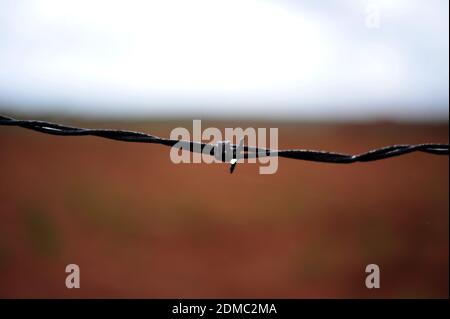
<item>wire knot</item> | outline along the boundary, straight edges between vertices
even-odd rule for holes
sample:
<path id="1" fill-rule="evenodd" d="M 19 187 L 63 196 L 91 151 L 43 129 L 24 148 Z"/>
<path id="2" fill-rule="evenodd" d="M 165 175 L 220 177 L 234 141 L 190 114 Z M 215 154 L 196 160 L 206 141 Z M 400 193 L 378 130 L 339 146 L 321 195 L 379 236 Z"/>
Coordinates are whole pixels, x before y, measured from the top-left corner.
<path id="1" fill-rule="evenodd" d="M 230 173 L 233 173 L 239 158 L 241 158 L 241 154 L 244 148 L 244 139 L 241 139 L 238 145 L 232 144 L 229 140 L 219 141 L 215 144 L 214 149 L 214 155 L 217 160 L 227 163 L 230 163 Z"/>

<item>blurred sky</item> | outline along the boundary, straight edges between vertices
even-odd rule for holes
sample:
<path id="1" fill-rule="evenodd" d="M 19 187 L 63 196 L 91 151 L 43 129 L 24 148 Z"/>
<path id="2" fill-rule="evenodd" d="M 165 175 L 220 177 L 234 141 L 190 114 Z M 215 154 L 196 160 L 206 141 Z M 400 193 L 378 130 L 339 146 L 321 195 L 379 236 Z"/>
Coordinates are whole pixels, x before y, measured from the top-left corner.
<path id="1" fill-rule="evenodd" d="M 190 0 L 133 1 L 73 0 L 0 0 L 0 108 L 17 111 L 52 112 L 89 115 L 209 116 L 233 116 L 320 118 L 380 117 L 385 118 L 431 118 L 448 120 L 449 82 L 449 0 L 337 0 L 305 1 L 283 0 Z"/>

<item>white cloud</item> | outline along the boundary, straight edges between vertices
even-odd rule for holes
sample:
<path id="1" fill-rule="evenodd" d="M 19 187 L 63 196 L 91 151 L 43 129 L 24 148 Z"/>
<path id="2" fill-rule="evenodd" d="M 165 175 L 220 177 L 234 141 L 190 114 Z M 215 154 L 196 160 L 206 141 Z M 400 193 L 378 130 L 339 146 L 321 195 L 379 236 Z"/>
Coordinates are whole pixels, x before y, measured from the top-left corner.
<path id="1" fill-rule="evenodd" d="M 216 106 L 235 112 L 255 112 L 259 115 L 270 114 L 322 114 L 325 109 L 329 116 L 354 113 L 355 108 L 364 107 L 368 114 L 404 114 L 432 112 L 441 116 L 448 114 L 448 2 L 433 0 L 426 4 L 422 1 L 388 1 L 380 0 L 327 2 L 311 5 L 287 1 L 232 0 L 224 1 L 205 0 L 127 1 L 72 1 L 41 0 L 28 2 L 13 1 L 1 3 L 0 56 L 0 100 L 26 103 L 29 109 L 47 104 L 49 108 L 66 108 L 70 105 L 79 106 L 79 112 L 165 112 L 169 109 L 186 113 L 194 111 L 213 112 Z M 379 5 L 381 26 L 375 30 L 367 29 L 365 25 L 367 3 Z M 424 103 L 433 106 L 424 109 Z"/>

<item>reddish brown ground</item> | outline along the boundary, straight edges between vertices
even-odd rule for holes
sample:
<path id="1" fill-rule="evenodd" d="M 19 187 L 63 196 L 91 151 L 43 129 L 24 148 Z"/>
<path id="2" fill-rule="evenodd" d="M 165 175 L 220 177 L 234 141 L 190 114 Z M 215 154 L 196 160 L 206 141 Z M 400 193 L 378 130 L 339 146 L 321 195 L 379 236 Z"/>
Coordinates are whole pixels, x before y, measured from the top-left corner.
<path id="1" fill-rule="evenodd" d="M 449 297 L 449 158 L 423 154 L 413 154 L 378 162 L 342 166 L 280 159 L 278 172 L 274 175 L 259 175 L 257 164 L 238 165 L 235 174 L 229 175 L 227 166 L 199 164 L 173 165 L 169 158 L 169 149 L 158 145 L 122 143 L 93 137 L 61 138 L 10 127 L 0 127 L 0 297 L 349 297 Z M 243 126 L 280 127 L 280 147 L 300 147 L 349 152 L 362 152 L 368 149 L 397 143 L 448 142 L 448 125 L 351 124 L 287 124 L 275 123 L 238 123 Z M 72 124 L 136 129 L 167 136 L 172 128 L 181 125 L 191 127 L 191 122 L 139 123 L 81 123 L 65 121 Z M 365 289 L 365 265 L 376 262 L 381 268 L 381 290 Z M 65 265 L 76 262 L 81 268 L 81 289 L 68 290 L 65 286 Z M 220 125 L 237 126 L 232 121 Z M 214 124 L 203 121 L 204 127 Z"/>

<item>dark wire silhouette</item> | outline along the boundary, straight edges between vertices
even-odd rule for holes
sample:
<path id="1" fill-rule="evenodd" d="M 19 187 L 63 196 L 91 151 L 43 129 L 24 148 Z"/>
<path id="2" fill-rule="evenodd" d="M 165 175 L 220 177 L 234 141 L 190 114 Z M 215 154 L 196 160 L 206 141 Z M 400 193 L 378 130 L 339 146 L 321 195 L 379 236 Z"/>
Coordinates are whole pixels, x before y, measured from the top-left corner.
<path id="1" fill-rule="evenodd" d="M 274 150 L 243 145 L 243 139 L 238 145 L 223 141 L 213 144 L 179 140 L 168 139 L 144 133 L 124 130 L 106 129 L 92 129 L 72 127 L 43 121 L 29 120 L 18 120 L 0 115 L 0 125 L 11 126 L 17 126 L 47 134 L 65 136 L 94 136 L 121 141 L 160 144 L 168 146 L 181 148 L 200 153 L 205 152 L 210 155 L 215 156 L 219 161 L 231 163 L 230 173 L 233 173 L 238 159 L 253 158 L 272 156 L 276 156 L 300 160 L 319 162 L 342 164 L 346 164 L 358 162 L 366 162 L 379 160 L 415 152 L 421 152 L 439 155 L 449 155 L 449 144 L 443 144 L 430 143 L 410 145 L 406 144 L 388 146 L 363 153 L 355 155 L 322 151 L 299 149 Z"/>

